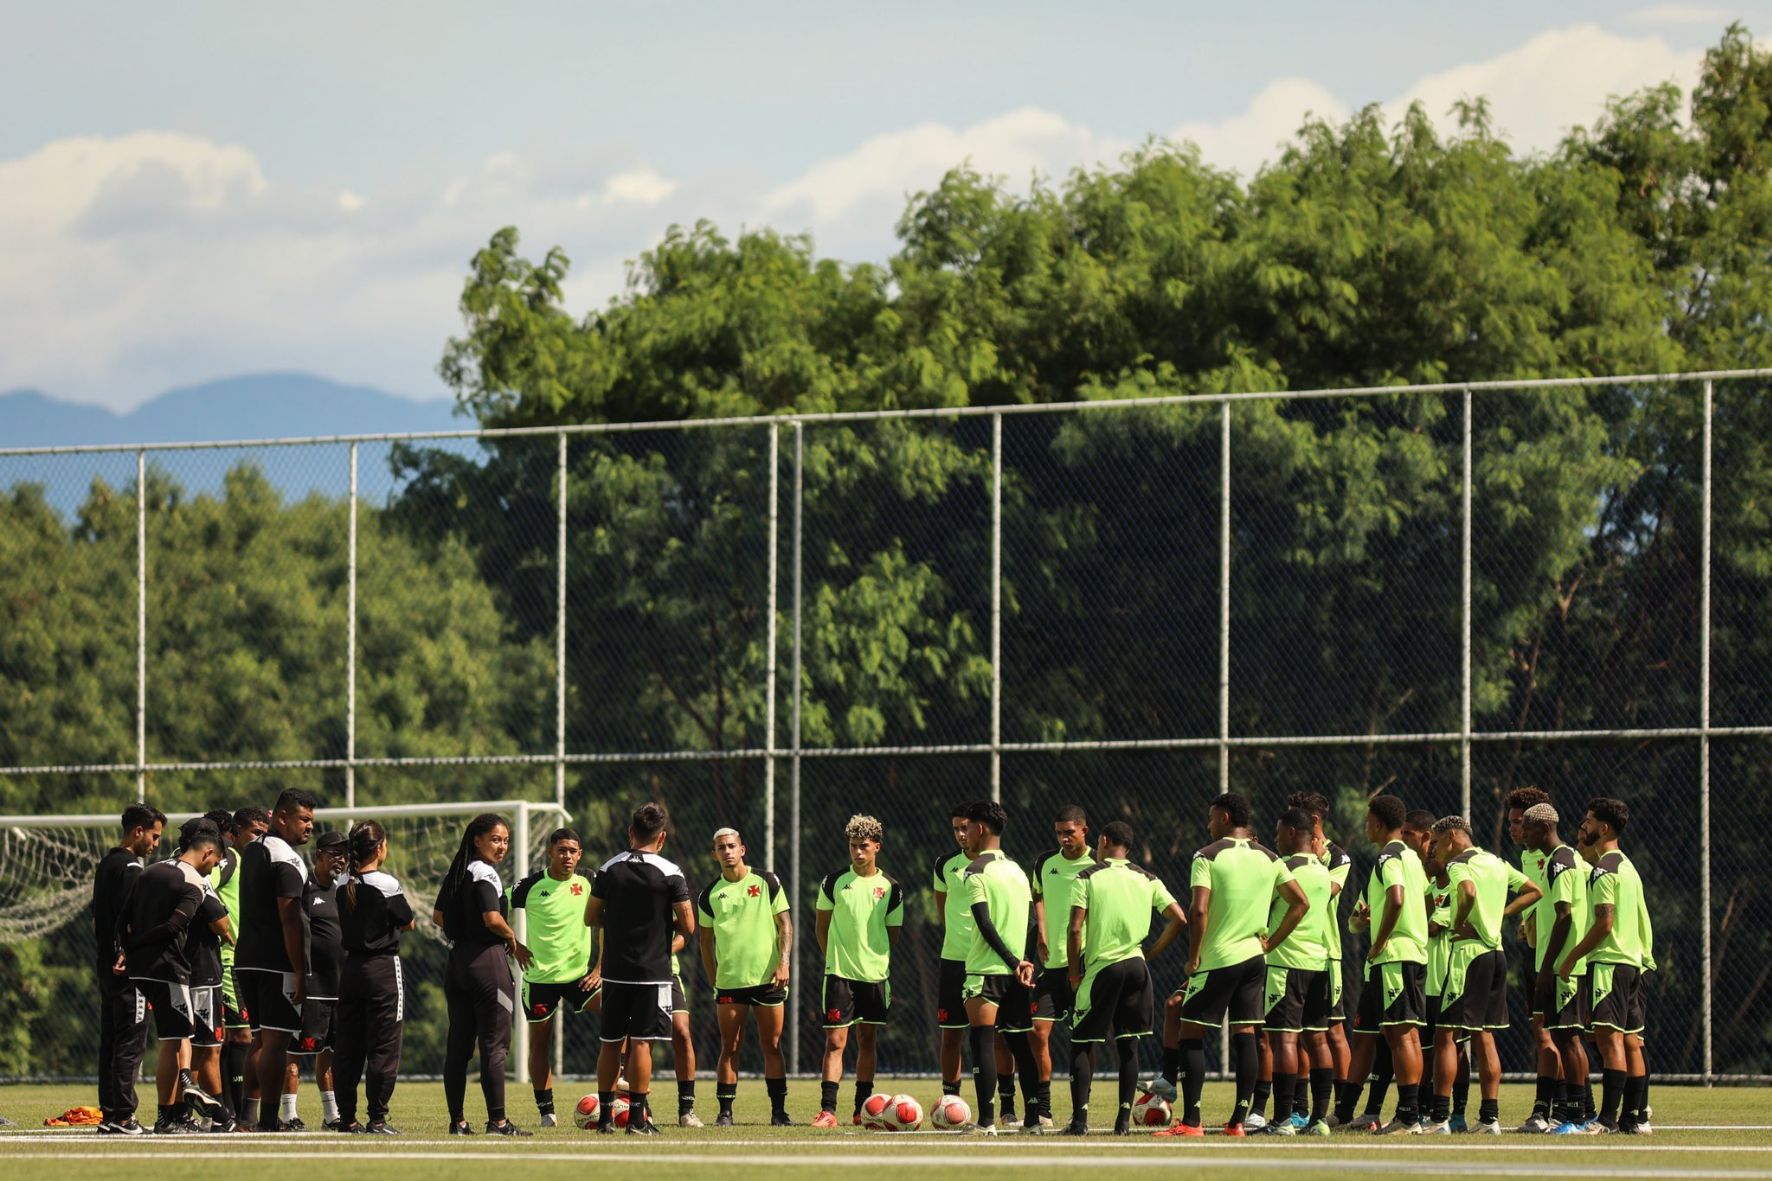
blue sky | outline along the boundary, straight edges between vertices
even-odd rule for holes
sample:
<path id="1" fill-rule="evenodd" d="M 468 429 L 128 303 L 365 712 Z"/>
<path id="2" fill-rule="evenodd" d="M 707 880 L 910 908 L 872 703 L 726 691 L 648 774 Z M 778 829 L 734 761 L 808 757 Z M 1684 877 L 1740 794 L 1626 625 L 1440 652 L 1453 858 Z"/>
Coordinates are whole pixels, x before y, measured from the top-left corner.
<path id="1" fill-rule="evenodd" d="M 1671 77 L 1685 81 L 1730 18 L 1772 29 L 1772 0 L 1730 5 L 1355 3 L 902 3 L 892 6 L 538 3 L 28 3 L 0 0 L 0 377 L 0 389 L 32 385 L 58 396 L 125 407 L 169 385 L 249 370 L 299 367 L 420 397 L 441 392 L 433 372 L 468 257 L 499 224 L 517 223 L 534 252 L 562 243 L 577 263 L 571 298 L 583 310 L 620 291 L 624 264 L 670 224 L 699 218 L 814 232 L 821 249 L 852 259 L 886 254 L 904 197 L 965 158 L 1016 180 L 1109 159 L 1151 134 L 1193 137 L 1213 161 L 1251 172 L 1308 110 L 1336 117 L 1365 103 L 1423 100 L 1436 115 L 1464 93 L 1488 93 L 1504 128 L 1523 149 L 1547 148 L 1570 123 L 1591 121 L 1607 95 Z"/>

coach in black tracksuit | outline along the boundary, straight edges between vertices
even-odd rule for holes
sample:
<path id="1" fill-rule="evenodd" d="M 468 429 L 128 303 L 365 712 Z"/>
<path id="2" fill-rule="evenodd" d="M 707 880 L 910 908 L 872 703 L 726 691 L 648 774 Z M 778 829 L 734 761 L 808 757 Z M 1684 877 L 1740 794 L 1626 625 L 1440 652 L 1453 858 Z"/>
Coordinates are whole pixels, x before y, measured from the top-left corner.
<path id="1" fill-rule="evenodd" d="M 503 818 L 491 813 L 475 817 L 469 824 L 437 898 L 433 917 L 450 941 L 444 988 L 449 1018 L 443 1077 L 452 1135 L 473 1135 L 464 1113 L 467 1065 L 478 1049 L 480 1082 L 487 1109 L 487 1134 L 529 1136 L 505 1116 L 505 1075 L 515 1004 L 515 983 L 510 966 L 511 957 L 527 968 L 531 956 L 507 922 L 507 899 L 497 869 L 509 852 L 510 828 Z"/>
<path id="2" fill-rule="evenodd" d="M 100 861 L 95 876 L 92 899 L 95 946 L 95 973 L 99 996 L 98 1086 L 101 1113 L 100 1133 L 139 1135 L 145 1130 L 133 1119 L 138 1103 L 135 1085 L 136 1068 L 145 1053 L 148 1030 L 145 1004 L 120 970 L 117 933 L 132 887 L 142 871 L 142 860 L 158 848 L 166 818 L 159 810 L 137 803 L 122 812 L 120 842 Z"/>
<path id="3" fill-rule="evenodd" d="M 339 990 L 333 1068 L 341 1132 L 397 1135 L 386 1119 L 399 1068 L 404 1014 L 403 975 L 399 956 L 400 932 L 411 928 L 415 917 L 397 879 L 380 868 L 387 855 L 386 833 L 378 823 L 366 820 L 351 831 L 348 844 L 348 873 L 336 891 L 345 955 Z M 357 1122 L 358 1084 L 366 1072 L 367 1126 Z"/>

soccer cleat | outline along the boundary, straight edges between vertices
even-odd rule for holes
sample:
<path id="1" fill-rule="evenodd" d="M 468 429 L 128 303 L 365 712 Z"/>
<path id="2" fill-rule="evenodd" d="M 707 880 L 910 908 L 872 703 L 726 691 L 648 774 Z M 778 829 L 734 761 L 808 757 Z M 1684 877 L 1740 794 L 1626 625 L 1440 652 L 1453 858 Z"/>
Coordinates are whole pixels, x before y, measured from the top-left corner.
<path id="1" fill-rule="evenodd" d="M 1451 1135 L 1450 1122 L 1428 1119 L 1421 1122 L 1421 1133 L 1425 1135 Z"/>
<path id="2" fill-rule="evenodd" d="M 1295 1137 L 1299 1132 L 1288 1119 L 1268 1124 L 1260 1133 L 1264 1135 L 1286 1137 Z"/>
<path id="3" fill-rule="evenodd" d="M 1368 1131 L 1377 1130 L 1382 1124 L 1381 1117 L 1376 1113 L 1367 1112 L 1357 1115 L 1345 1125 L 1351 1131 Z"/>
<path id="4" fill-rule="evenodd" d="M 363 1134 L 366 1128 L 360 1123 L 354 1119 L 348 1122 L 340 1121 L 331 1129 L 342 1134 Z"/>
<path id="5" fill-rule="evenodd" d="M 221 1120 L 212 1121 L 209 1129 L 210 1133 L 221 1134 L 233 1133 L 238 1130 L 238 1124 L 236 1118 L 229 1117 Z"/>
<path id="6" fill-rule="evenodd" d="M 196 1087 L 192 1087 L 185 1090 L 183 1097 L 185 1103 L 195 1115 L 212 1119 L 222 1118 L 226 1113 L 226 1109 L 220 1099 L 207 1093 Z"/>
<path id="7" fill-rule="evenodd" d="M 1156 1076 L 1146 1089 L 1149 1093 L 1157 1096 L 1172 1104 L 1178 1098 L 1178 1093 L 1173 1082 L 1162 1076 Z"/>
<path id="8" fill-rule="evenodd" d="M 662 1131 L 649 1119 L 642 1123 L 636 1124 L 630 1123 L 626 1130 L 626 1136 L 642 1136 L 653 1137 L 662 1136 Z"/>
<path id="9" fill-rule="evenodd" d="M 1423 1128 L 1419 1122 L 1406 1123 L 1397 1119 L 1393 1119 L 1381 1127 L 1375 1128 L 1372 1134 L 1384 1136 L 1397 1135 L 1419 1135 L 1423 1133 Z"/>
<path id="10" fill-rule="evenodd" d="M 1050 1112 L 1043 1109 L 1038 1117 L 1039 1127 L 1049 1129 L 1055 1126 L 1055 1122 Z"/>
<path id="11" fill-rule="evenodd" d="M 1203 1127 L 1179 1121 L 1166 1128 L 1152 1134 L 1157 1137 L 1204 1137 Z"/>
<path id="12" fill-rule="evenodd" d="M 1499 1136 L 1503 1133 L 1498 1119 L 1485 1121 L 1480 1120 L 1474 1128 L 1469 1129 L 1472 1134 Z"/>
<path id="13" fill-rule="evenodd" d="M 364 1134 L 372 1135 L 393 1136 L 400 1135 L 399 1131 L 382 1119 L 374 1119 L 363 1130 Z"/>
<path id="14" fill-rule="evenodd" d="M 300 1133 L 308 1131 L 304 1121 L 298 1116 L 285 1121 L 280 1121 L 277 1129 L 281 1132 Z"/>
<path id="15" fill-rule="evenodd" d="M 732 1114 L 723 1112 L 716 1115 L 714 1127 L 732 1127 L 734 1124 Z M 776 1122 L 778 1118 L 786 1118 L 772 1116 L 772 1126 L 781 1126 Z"/>
<path id="16" fill-rule="evenodd" d="M 1310 1120 L 1308 1115 L 1302 1113 L 1294 1112 L 1289 1117 L 1287 1121 L 1296 1131 L 1302 1130 L 1309 1125 Z"/>
<path id="17" fill-rule="evenodd" d="M 621 1131 L 612 1123 L 600 1123 L 596 1129 L 597 1133 L 603 1135 L 614 1135 Z"/>
<path id="18" fill-rule="evenodd" d="M 157 1120 L 152 1129 L 152 1135 L 184 1135 L 199 1134 L 200 1130 L 190 1121 L 175 1119 L 169 1120 Z"/>
<path id="19" fill-rule="evenodd" d="M 1222 1134 L 1228 1137 L 1242 1138 L 1247 1136 L 1246 1125 L 1242 1123 L 1227 1122 L 1223 1127 Z"/>
<path id="20" fill-rule="evenodd" d="M 1252 1133 L 1260 1131 L 1268 1126 L 1269 1122 L 1266 1116 L 1257 1112 L 1249 1112 L 1245 1119 L 1244 1124 L 1247 1131 Z"/>
<path id="21" fill-rule="evenodd" d="M 1309 1136 L 1328 1137 L 1332 1135 L 1330 1125 L 1325 1121 L 1313 1121 L 1307 1123 L 1306 1127 L 1300 1130 L 1299 1135 Z"/>
<path id="22" fill-rule="evenodd" d="M 1118 1136 L 1132 1136 L 1132 1129 L 1130 1124 L 1117 1121 L 1113 1130 L 1113 1135 Z"/>
<path id="23" fill-rule="evenodd" d="M 996 1124 L 982 1125 L 970 1122 L 961 1129 L 964 1134 L 996 1137 L 999 1133 Z"/>
<path id="24" fill-rule="evenodd" d="M 550 1128 L 558 1126 L 558 1121 L 557 1116 L 553 1111 L 539 1114 L 538 1122 L 538 1126 L 545 1128 Z"/>
<path id="25" fill-rule="evenodd" d="M 1648 1119 L 1644 1118 L 1629 1127 L 1628 1134 L 1635 1135 L 1653 1135 L 1653 1130 L 1652 1125 Z"/>
<path id="26" fill-rule="evenodd" d="M 321 1131 L 329 1131 L 336 1132 L 340 1130 L 341 1126 L 340 1120 L 336 1119 L 324 1120 L 321 1126 Z"/>
<path id="27" fill-rule="evenodd" d="M 140 1136 L 145 1135 L 147 1131 L 136 1119 L 132 1118 L 114 1122 L 107 1126 L 101 1124 L 99 1134 L 127 1136 Z"/>
<path id="28" fill-rule="evenodd" d="M 1598 1120 L 1586 1123 L 1573 1121 L 1567 1121 L 1557 1126 L 1551 1134 L 1558 1135 L 1593 1135 L 1604 1134 L 1611 1130 Z"/>
<path id="29" fill-rule="evenodd" d="M 1450 1130 L 1456 1134 L 1469 1133 L 1471 1129 L 1464 1113 L 1460 1112 L 1452 1115 L 1449 1121 Z"/>
<path id="30" fill-rule="evenodd" d="M 770 1126 L 777 1127 L 793 1126 L 793 1121 L 785 1110 L 771 1114 Z M 725 1116 L 725 1125 L 719 1125 L 717 1120 L 717 1126 L 732 1126 L 731 1116 Z"/>
<path id="31" fill-rule="evenodd" d="M 1521 1133 L 1530 1134 L 1543 1134 L 1553 1132 L 1555 1128 L 1544 1115 L 1534 1111 L 1528 1118 L 1517 1130 Z"/>
<path id="32" fill-rule="evenodd" d="M 452 1136 L 471 1136 L 476 1134 L 471 1125 L 465 1119 L 451 1123 L 448 1134 Z"/>
<path id="33" fill-rule="evenodd" d="M 489 1122 L 486 1127 L 486 1134 L 491 1135 L 509 1137 L 531 1137 L 534 1133 L 520 1128 L 508 1119 L 496 1124 Z"/>
<path id="34" fill-rule="evenodd" d="M 838 1126 L 838 1121 L 834 1112 L 822 1110 L 811 1120 L 811 1127 L 822 1129 L 834 1128 Z"/>
<path id="35" fill-rule="evenodd" d="M 628 1081 L 625 1077 L 618 1074 L 615 1084 L 615 1092 L 624 1096 L 630 1094 L 630 1086 Z"/>
<path id="36" fill-rule="evenodd" d="M 1087 1124 L 1073 1121 L 1057 1133 L 1061 1136 L 1072 1137 L 1080 1137 L 1087 1136 L 1089 1132 Z"/>
<path id="37" fill-rule="evenodd" d="M 685 1128 L 701 1128 L 705 1126 L 699 1116 L 693 1111 L 681 1112 L 678 1117 L 678 1126 Z"/>

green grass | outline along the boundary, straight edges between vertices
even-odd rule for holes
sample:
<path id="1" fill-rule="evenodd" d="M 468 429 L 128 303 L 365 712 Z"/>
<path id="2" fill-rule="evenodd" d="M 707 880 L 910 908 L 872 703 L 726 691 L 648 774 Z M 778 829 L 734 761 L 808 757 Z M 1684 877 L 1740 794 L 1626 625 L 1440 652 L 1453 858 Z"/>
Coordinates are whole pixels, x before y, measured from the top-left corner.
<path id="1" fill-rule="evenodd" d="M 992 1141 L 946 1134 L 875 1134 L 851 1127 L 816 1132 L 804 1125 L 817 1107 L 817 1083 L 795 1082 L 789 1108 L 801 1125 L 784 1130 L 766 1127 L 767 1103 L 760 1083 L 741 1084 L 735 1128 L 685 1130 L 666 1120 L 666 1135 L 655 1141 L 594 1135 L 566 1125 L 521 1141 L 448 1139 L 440 1084 L 404 1083 L 395 1096 L 393 1119 L 403 1137 L 376 1141 L 315 1131 L 299 1136 L 122 1141 L 79 1131 L 45 1134 L 37 1127 L 44 1117 L 92 1099 L 89 1087 L 28 1085 L 0 1087 L 0 1112 L 23 1126 L 0 1134 L 0 1167 L 11 1161 L 12 1181 L 73 1177 L 135 1181 L 154 1172 L 153 1156 L 176 1155 L 183 1166 L 208 1156 L 219 1169 L 251 1168 L 252 1157 L 281 1172 L 342 1168 L 372 1172 L 377 1181 L 450 1181 L 521 1169 L 641 1162 L 645 1178 L 738 1181 L 866 1170 L 870 1178 L 960 1169 L 1030 1177 L 1074 1176 L 1079 1168 L 1103 1166 L 1136 1174 L 1191 1161 L 1234 1178 L 1289 1178 L 1339 1167 L 1400 1176 L 1539 1175 L 1604 1178 L 1772 1177 L 1772 1132 L 1750 1125 L 1772 1125 L 1772 1095 L 1765 1089 L 1657 1086 L 1652 1095 L 1657 1133 L 1651 1138 L 1473 1137 L 1391 1140 L 1348 1134 L 1328 1138 L 1168 1141 L 1095 1135 L 1083 1140 L 1005 1135 Z M 1502 1094 L 1503 1125 L 1517 1124 L 1531 1106 L 1530 1087 L 1509 1085 Z M 513 1086 L 511 1109 L 517 1122 L 533 1129 L 536 1117 L 526 1087 Z M 930 1104 L 940 1089 L 929 1080 L 901 1080 L 892 1086 Z M 1230 1103 L 1229 1087 L 1212 1084 L 1205 1095 L 1209 1121 Z M 1099 1081 L 1095 1098 L 1098 1126 L 1110 1122 L 1111 1081 Z M 594 1084 L 565 1081 L 555 1088 L 563 1110 Z M 697 1091 L 704 1120 L 713 1118 L 712 1081 L 703 1078 Z M 303 1091 L 302 1115 L 318 1124 L 319 1099 L 310 1086 Z M 667 1081 L 657 1089 L 658 1107 L 674 1113 L 674 1086 Z M 1063 1081 L 1054 1095 L 1060 1121 L 1069 1116 Z M 1680 1130 L 1685 1125 L 1729 1125 L 1728 1130 Z M 477 1088 L 470 1087 L 469 1117 L 479 1104 Z M 846 1083 L 841 1111 L 846 1115 L 851 1092 Z"/>

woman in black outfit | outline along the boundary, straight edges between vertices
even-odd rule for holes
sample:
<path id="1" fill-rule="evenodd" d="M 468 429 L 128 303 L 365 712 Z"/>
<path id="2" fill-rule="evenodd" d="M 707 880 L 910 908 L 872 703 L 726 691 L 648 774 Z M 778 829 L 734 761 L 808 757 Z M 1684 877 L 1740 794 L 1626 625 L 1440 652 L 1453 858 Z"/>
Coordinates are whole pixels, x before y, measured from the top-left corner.
<path id="1" fill-rule="evenodd" d="M 388 855 L 386 833 L 378 823 L 366 820 L 350 830 L 347 849 L 348 872 L 336 894 L 346 957 L 342 968 L 335 1029 L 334 1072 L 341 1132 L 398 1135 L 386 1119 L 399 1068 L 404 1012 L 403 977 L 399 956 L 400 932 L 411 929 L 415 917 L 398 881 L 380 868 Z M 358 1084 L 367 1066 L 367 1127 L 357 1121 Z"/>
<path id="2" fill-rule="evenodd" d="M 497 814 L 483 814 L 471 820 L 440 890 L 433 917 L 450 941 L 444 987 L 449 1019 L 443 1077 L 453 1136 L 474 1134 L 464 1115 L 467 1064 L 478 1046 L 481 1085 L 487 1109 L 487 1134 L 529 1136 L 505 1117 L 505 1071 L 516 999 L 510 958 L 527 968 L 531 957 L 506 920 L 507 899 L 497 870 L 509 851 L 510 828 Z"/>

